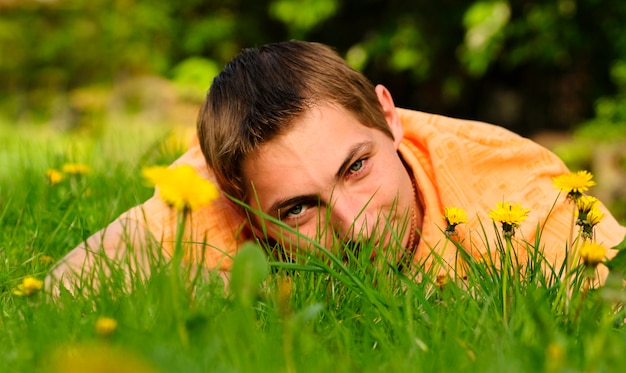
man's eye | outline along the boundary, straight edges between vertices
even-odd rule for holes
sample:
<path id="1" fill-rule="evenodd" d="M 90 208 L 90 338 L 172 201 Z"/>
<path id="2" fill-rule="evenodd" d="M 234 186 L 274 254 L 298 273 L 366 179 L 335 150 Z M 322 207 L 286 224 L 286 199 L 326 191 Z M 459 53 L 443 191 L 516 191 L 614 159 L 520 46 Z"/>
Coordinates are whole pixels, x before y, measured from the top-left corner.
<path id="1" fill-rule="evenodd" d="M 303 213 L 306 209 L 307 208 L 303 205 L 305 204 L 298 204 L 294 206 L 287 211 L 287 216 L 290 217 L 297 217 Z"/>
<path id="2" fill-rule="evenodd" d="M 351 173 L 355 173 L 362 169 L 364 164 L 364 159 L 363 161 L 362 159 L 355 162 L 350 166 L 349 170 Z"/>

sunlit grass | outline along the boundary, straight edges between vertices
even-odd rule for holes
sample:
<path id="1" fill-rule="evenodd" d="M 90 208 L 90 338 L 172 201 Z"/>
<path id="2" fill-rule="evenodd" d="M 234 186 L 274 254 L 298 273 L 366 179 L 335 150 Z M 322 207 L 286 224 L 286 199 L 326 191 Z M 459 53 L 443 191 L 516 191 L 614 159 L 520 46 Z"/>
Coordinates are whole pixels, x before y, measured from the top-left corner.
<path id="1" fill-rule="evenodd" d="M 562 268 L 546 268 L 536 242 L 529 244 L 530 256 L 523 269 L 498 263 L 477 261 L 465 254 L 467 278 L 441 278 L 418 267 L 406 272 L 386 263 L 382 254 L 373 265 L 368 258 L 373 247 L 343 248 L 348 252 L 341 258 L 319 246 L 317 255 L 305 257 L 297 263 L 278 262 L 271 256 L 267 260 L 256 245 L 249 245 L 235 261 L 231 290 L 225 290 L 220 277 L 212 274 L 198 277 L 155 258 L 148 281 L 126 276 L 123 266 L 111 266 L 108 276 L 99 276 L 99 292 L 87 291 L 73 295 L 63 291 L 54 302 L 40 291 L 24 297 L 12 293 L 27 275 L 42 279 L 53 263 L 82 240 L 152 193 L 139 176 L 142 166 L 169 163 L 179 153 L 161 145 L 169 140 L 166 128 L 135 124 L 106 128 L 90 133 L 58 133 L 42 127 L 16 128 L 6 125 L 0 128 L 0 190 L 0 371 L 14 372 L 109 371 L 157 372 L 254 371 L 282 372 L 429 371 L 549 371 L 619 371 L 626 363 L 626 330 L 621 305 L 626 299 L 620 280 L 601 289 L 584 292 L 582 286 L 574 289 L 567 307 L 560 302 Z M 87 164 L 92 171 L 84 175 L 66 175 L 63 181 L 51 186 L 44 172 L 70 162 Z M 190 281 L 172 281 L 172 276 L 182 276 Z M 499 268 L 511 269 L 505 278 Z M 484 229 L 499 229 L 486 223 Z M 495 243 L 492 250 L 504 250 Z"/>

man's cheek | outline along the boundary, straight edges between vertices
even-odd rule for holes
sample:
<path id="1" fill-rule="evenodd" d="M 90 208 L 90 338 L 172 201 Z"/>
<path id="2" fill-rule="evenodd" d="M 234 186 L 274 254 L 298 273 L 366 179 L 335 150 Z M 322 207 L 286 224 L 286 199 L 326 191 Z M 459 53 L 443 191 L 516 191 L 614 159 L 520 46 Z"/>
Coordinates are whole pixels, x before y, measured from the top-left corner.
<path id="1" fill-rule="evenodd" d="M 273 224 L 267 227 L 268 236 L 278 243 L 285 252 L 293 258 L 303 255 L 307 256 L 315 251 L 315 245 L 320 245 L 327 248 L 331 248 L 336 241 L 328 231 L 320 232 L 315 229 L 311 230 L 306 227 L 300 227 L 296 230 L 287 229 Z"/>
<path id="2" fill-rule="evenodd" d="M 295 250 L 303 242 L 303 238 L 291 230 L 278 226 L 274 224 L 270 224 L 268 228 L 268 236 L 282 246 L 284 250 L 288 251 Z"/>

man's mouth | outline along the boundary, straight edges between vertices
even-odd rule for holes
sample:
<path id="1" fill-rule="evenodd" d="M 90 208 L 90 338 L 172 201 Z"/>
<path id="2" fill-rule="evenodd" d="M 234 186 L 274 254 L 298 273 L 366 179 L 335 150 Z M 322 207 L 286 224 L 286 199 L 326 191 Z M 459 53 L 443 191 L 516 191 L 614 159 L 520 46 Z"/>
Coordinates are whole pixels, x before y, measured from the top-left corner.
<path id="1" fill-rule="evenodd" d="M 374 262 L 377 256 L 377 252 L 376 250 L 372 250 L 371 254 L 370 255 L 370 262 Z"/>

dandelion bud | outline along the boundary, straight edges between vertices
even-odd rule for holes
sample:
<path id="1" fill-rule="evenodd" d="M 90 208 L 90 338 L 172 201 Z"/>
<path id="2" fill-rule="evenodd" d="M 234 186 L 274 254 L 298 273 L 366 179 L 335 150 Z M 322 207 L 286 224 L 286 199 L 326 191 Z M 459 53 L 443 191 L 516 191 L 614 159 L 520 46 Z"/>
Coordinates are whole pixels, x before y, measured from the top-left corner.
<path id="1" fill-rule="evenodd" d="M 577 224 L 581 226 L 584 225 L 587 218 L 588 213 L 595 207 L 598 201 L 595 197 L 583 195 L 576 200 L 576 204 L 578 211 L 578 215 Z"/>
<path id="2" fill-rule="evenodd" d="M 584 219 L 579 218 L 577 223 L 582 227 L 582 237 L 585 239 L 593 239 L 594 226 L 600 222 L 604 215 L 596 205 L 590 211 L 586 213 Z"/>
<path id="3" fill-rule="evenodd" d="M 596 225 L 601 221 L 604 216 L 604 215 L 597 206 L 593 208 L 587 213 L 586 221 L 588 225 L 592 226 L 592 227 Z"/>
<path id="4" fill-rule="evenodd" d="M 435 283 L 438 288 L 441 289 L 447 284 L 448 280 L 448 276 L 446 275 L 437 275 L 436 277 L 436 281 Z"/>
<path id="5" fill-rule="evenodd" d="M 446 232 L 449 236 L 456 236 L 455 228 L 459 224 L 467 223 L 467 216 L 466 212 L 462 209 L 454 207 L 445 207 L 443 217 L 447 223 Z"/>

